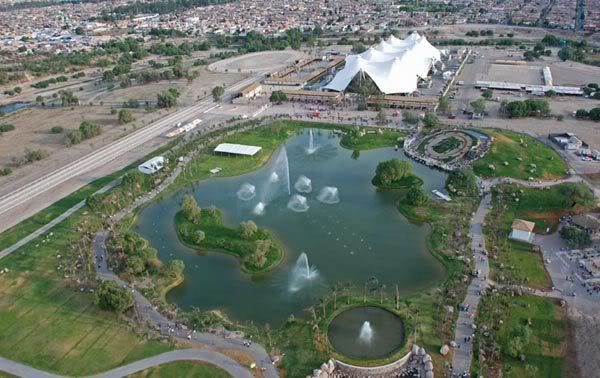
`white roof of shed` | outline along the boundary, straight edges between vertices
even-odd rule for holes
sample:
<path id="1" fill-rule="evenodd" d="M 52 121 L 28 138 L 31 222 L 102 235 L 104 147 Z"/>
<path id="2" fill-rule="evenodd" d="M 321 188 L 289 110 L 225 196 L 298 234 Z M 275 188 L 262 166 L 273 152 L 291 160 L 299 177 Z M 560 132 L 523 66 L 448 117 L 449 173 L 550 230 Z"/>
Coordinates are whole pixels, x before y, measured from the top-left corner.
<path id="1" fill-rule="evenodd" d="M 262 147 L 256 146 L 236 144 L 226 143 L 222 143 L 217 146 L 214 150 L 214 152 L 227 153 L 232 154 L 252 156 L 254 155 L 262 149 Z"/>

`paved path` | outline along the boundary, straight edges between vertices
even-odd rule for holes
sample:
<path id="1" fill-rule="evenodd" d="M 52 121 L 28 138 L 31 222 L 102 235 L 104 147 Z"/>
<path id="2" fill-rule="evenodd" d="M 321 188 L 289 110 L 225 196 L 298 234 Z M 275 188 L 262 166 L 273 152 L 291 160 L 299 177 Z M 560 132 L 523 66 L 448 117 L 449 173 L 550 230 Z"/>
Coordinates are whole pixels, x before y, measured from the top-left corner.
<path id="1" fill-rule="evenodd" d="M 70 208 L 62 214 L 52 220 L 32 233 L 10 246 L 1 251 L 0 252 L 0 260 L 33 240 L 43 234 L 47 232 L 52 228 L 73 214 L 84 206 L 87 201 L 83 200 Z M 116 179 L 95 192 L 94 194 L 100 194 L 105 192 L 119 184 L 122 179 Z"/>
<path id="2" fill-rule="evenodd" d="M 454 374 L 470 373 L 471 366 L 472 348 L 473 322 L 476 315 L 480 296 L 479 292 L 490 286 L 488 253 L 485 248 L 482 225 L 491 206 L 492 197 L 491 188 L 499 183 L 513 183 L 536 188 L 546 187 L 568 182 L 575 182 L 582 181 L 578 176 L 574 175 L 551 181 L 530 181 L 508 178 L 495 178 L 484 180 L 478 179 L 478 186 L 481 192 L 482 199 L 471 221 L 469 235 L 471 239 L 471 248 L 475 265 L 474 270 L 478 272 L 478 276 L 473 278 L 467 289 L 467 293 L 462 305 L 463 309 L 459 313 L 455 330 L 454 342 L 458 345 L 454 350 L 452 365 Z M 540 291 L 530 290 L 531 294 L 556 297 L 557 293 L 548 293 Z"/>
<path id="3" fill-rule="evenodd" d="M 232 377 L 239 378 L 252 377 L 252 374 L 246 369 L 241 366 L 234 360 L 220 353 L 208 350 L 196 349 L 183 349 L 169 352 L 168 352 L 137 361 L 129 364 L 91 377 L 92 378 L 119 378 L 162 364 L 175 361 L 194 360 L 207 362 L 217 366 L 228 372 Z"/>
<path id="4" fill-rule="evenodd" d="M 120 367 L 95 375 L 88 378 L 117 378 L 124 377 L 143 370 L 166 363 L 180 361 L 203 361 L 214 365 L 228 372 L 232 377 L 249 378 L 253 376 L 250 371 L 240 365 L 234 360 L 220 353 L 210 350 L 193 348 L 191 349 L 183 349 L 167 352 L 144 359 L 136 361 Z M 23 364 L 6 359 L 0 357 L 0 370 L 19 377 L 34 378 L 58 378 L 63 376 L 42 371 Z"/>
<path id="5" fill-rule="evenodd" d="M 480 188 L 483 184 L 483 197 L 470 223 L 470 229 L 469 233 L 471 240 L 471 247 L 475 264 L 475 271 L 478 271 L 479 275 L 473 278 L 467 289 L 467 293 L 462 305 L 463 308 L 469 310 L 460 310 L 457 322 L 454 340 L 458 345 L 454 350 L 452 364 L 454 372 L 461 374 L 465 372 L 469 373 L 472 353 L 472 340 L 465 340 L 473 335 L 473 323 L 480 297 L 480 291 L 488 287 L 489 283 L 489 264 L 486 254 L 482 253 L 484 250 L 484 245 L 482 225 L 489 210 L 492 197 L 489 187 L 485 182 L 480 181 Z"/>
<path id="6" fill-rule="evenodd" d="M 181 339 L 191 341 L 196 343 L 201 347 L 211 346 L 215 348 L 240 350 L 249 354 L 255 359 L 258 368 L 264 368 L 263 375 L 266 377 L 278 378 L 278 373 L 270 357 L 264 348 L 258 344 L 253 343 L 248 347 L 244 345 L 245 340 L 237 338 L 228 338 L 227 334 L 223 335 L 218 335 L 210 333 L 195 332 L 179 327 L 172 321 L 161 314 L 156 307 L 151 304 L 148 299 L 136 290 L 131 288 L 134 295 L 137 311 L 140 316 L 161 332 Z M 114 281 L 125 287 L 130 288 L 130 286 L 119 278 L 107 268 L 105 255 L 105 243 L 108 233 L 102 230 L 97 233 L 93 243 L 93 251 L 97 261 L 96 264 L 99 279 Z"/>
<path id="7" fill-rule="evenodd" d="M 0 371 L 9 373 L 15 376 L 21 377 L 32 378 L 56 378 L 61 376 L 39 370 L 31 367 L 27 365 L 23 364 L 10 360 L 0 357 Z"/>

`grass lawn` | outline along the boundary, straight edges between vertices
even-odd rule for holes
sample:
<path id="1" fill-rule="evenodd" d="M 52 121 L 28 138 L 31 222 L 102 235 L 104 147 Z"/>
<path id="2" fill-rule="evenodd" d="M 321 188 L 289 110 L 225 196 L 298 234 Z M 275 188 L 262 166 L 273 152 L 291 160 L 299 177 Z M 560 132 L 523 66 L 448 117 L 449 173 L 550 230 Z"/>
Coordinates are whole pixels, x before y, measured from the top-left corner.
<path id="1" fill-rule="evenodd" d="M 494 138 L 487 155 L 473 163 L 473 169 L 478 176 L 485 177 L 509 177 L 526 180 L 530 177 L 537 179 L 550 179 L 564 176 L 567 167 L 557 152 L 550 147 L 529 136 L 511 131 L 486 129 L 482 130 Z M 494 166 L 495 170 L 489 169 L 490 165 Z M 503 162 L 509 162 L 506 167 Z M 524 143 L 520 143 L 522 139 Z"/>
<path id="2" fill-rule="evenodd" d="M 0 355 L 41 369 L 69 375 L 81 375 L 101 372 L 128 362 L 173 349 L 173 345 L 148 340 L 135 334 L 126 323 L 118 319 L 115 314 L 99 310 L 93 302 L 93 294 L 80 291 L 78 285 L 71 288 L 57 267 L 59 263 L 58 254 L 65 255 L 65 248 L 69 241 L 82 236 L 76 230 L 84 219 L 90 227 L 100 227 L 99 220 L 91 215 L 84 216 L 82 209 L 72 217 L 53 228 L 53 237 L 42 236 L 0 261 L 0 269 L 8 268 L 9 272 L 0 275 Z"/>
<path id="3" fill-rule="evenodd" d="M 438 153 L 444 153 L 457 148 L 461 145 L 461 141 L 457 138 L 455 137 L 451 137 L 443 140 L 437 144 L 433 146 L 433 150 Z"/>
<path id="4" fill-rule="evenodd" d="M 340 145 L 345 148 L 353 150 L 366 150 L 384 147 L 402 146 L 403 140 L 407 133 L 397 130 L 383 129 L 381 134 L 375 132 L 367 133 L 361 137 L 354 137 L 348 134 L 344 135 L 340 141 Z"/>
<path id="5" fill-rule="evenodd" d="M 566 183 L 544 189 L 528 188 L 517 185 L 502 185 L 495 188 L 493 194 L 493 209 L 489 212 L 485 223 L 484 232 L 488 251 L 497 246 L 498 251 L 496 260 L 491 259 L 492 277 L 498 280 L 502 275 L 507 281 L 526 282 L 533 287 L 547 287 L 551 285 L 540 253 L 532 251 L 532 247 L 526 243 L 513 241 L 508 239 L 513 219 L 518 218 L 534 222 L 536 226 L 534 233 L 545 233 L 549 229 L 552 233 L 557 227 L 560 216 L 582 209 L 582 205 L 573 205 L 573 201 L 564 191 L 570 187 L 574 187 L 581 184 Z"/>
<path id="6" fill-rule="evenodd" d="M 199 361 L 177 361 L 156 366 L 128 376 L 131 378 L 170 378 L 174 377 L 181 378 L 189 377 L 200 378 L 225 378 L 230 376 L 227 372 L 211 364 Z"/>
<path id="7" fill-rule="evenodd" d="M 487 352 L 486 362 L 478 364 L 479 375 L 488 376 L 499 375 L 498 370 L 502 370 L 501 376 L 520 378 L 520 377 L 558 377 L 568 376 L 568 367 L 565 360 L 568 348 L 568 321 L 564 310 L 557 303 L 550 299 L 528 295 L 520 296 L 511 296 L 508 292 L 502 292 L 494 294 L 487 293 L 483 298 L 478 310 L 477 321 L 480 327 L 485 325 L 487 330 L 477 332 L 476 342 L 477 346 L 476 351 L 481 349 Z M 518 333 L 519 327 L 528 327 L 530 335 L 521 352 L 525 355 L 525 362 L 509 354 L 509 345 Z M 495 356 L 491 356 L 489 349 L 497 343 L 502 351 Z"/>

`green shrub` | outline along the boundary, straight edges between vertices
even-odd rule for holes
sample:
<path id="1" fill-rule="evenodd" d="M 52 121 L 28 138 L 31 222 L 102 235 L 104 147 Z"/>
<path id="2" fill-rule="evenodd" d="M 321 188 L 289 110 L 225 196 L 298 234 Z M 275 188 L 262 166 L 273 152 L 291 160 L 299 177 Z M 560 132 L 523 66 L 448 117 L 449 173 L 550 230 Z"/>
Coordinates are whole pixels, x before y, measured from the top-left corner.
<path id="1" fill-rule="evenodd" d="M 0 176 L 6 176 L 12 173 L 12 169 L 10 168 L 3 168 L 1 169 L 0 170 Z"/>
<path id="2" fill-rule="evenodd" d="M 59 134 L 63 133 L 64 130 L 63 127 L 59 126 L 53 126 L 50 130 L 51 133 L 54 134 Z"/>
<path id="3" fill-rule="evenodd" d="M 43 150 L 44 149 L 32 150 L 26 148 L 25 151 L 25 160 L 30 163 L 35 161 L 39 161 L 44 159 L 49 156 L 48 155 L 47 151 Z"/>
<path id="4" fill-rule="evenodd" d="M 15 130 L 15 126 L 12 124 L 4 124 L 0 125 L 0 133 Z"/>

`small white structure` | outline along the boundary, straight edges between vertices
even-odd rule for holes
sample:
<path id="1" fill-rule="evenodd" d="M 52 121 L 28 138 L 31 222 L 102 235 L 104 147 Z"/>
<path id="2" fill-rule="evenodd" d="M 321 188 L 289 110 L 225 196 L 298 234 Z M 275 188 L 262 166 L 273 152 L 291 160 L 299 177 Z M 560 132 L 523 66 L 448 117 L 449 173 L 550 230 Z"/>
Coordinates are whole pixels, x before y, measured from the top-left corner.
<path id="1" fill-rule="evenodd" d="M 534 235 L 533 231 L 536 223 L 516 218 L 513 222 L 511 228 L 511 232 L 509 238 L 514 240 L 526 242 L 530 243 L 533 239 Z"/>
<path id="2" fill-rule="evenodd" d="M 160 170 L 164 167 L 165 160 L 163 156 L 157 156 L 143 163 L 138 166 L 138 170 L 143 173 L 148 174 L 152 174 Z"/>
<path id="3" fill-rule="evenodd" d="M 215 153 L 221 153 L 234 155 L 238 155 L 253 156 L 260 151 L 263 147 L 256 146 L 236 144 L 226 143 L 220 143 L 214 150 Z"/>

